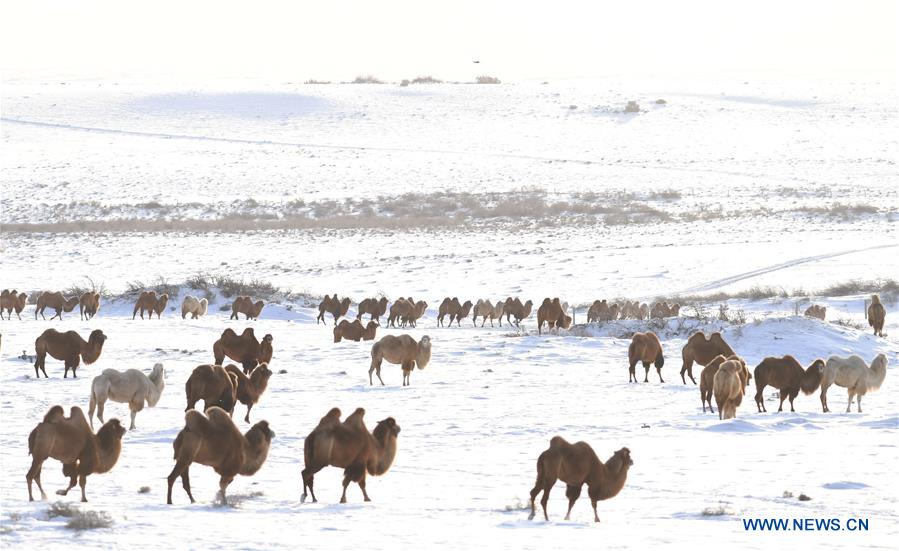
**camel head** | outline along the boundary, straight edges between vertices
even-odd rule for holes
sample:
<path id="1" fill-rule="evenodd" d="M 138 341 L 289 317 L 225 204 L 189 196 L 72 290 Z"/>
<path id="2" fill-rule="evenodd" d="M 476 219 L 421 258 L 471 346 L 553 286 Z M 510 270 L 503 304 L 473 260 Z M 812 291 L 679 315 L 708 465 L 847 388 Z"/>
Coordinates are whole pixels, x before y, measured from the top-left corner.
<path id="1" fill-rule="evenodd" d="M 632 459 L 630 455 L 630 450 L 626 447 L 624 447 L 619 450 L 615 452 L 614 456 L 619 458 L 625 466 L 629 467 L 634 464 Z"/>
<path id="2" fill-rule="evenodd" d="M 101 330 L 97 329 L 92 331 L 89 337 L 88 342 L 93 344 L 95 343 L 100 345 L 101 347 L 107 338 Z"/>
<path id="3" fill-rule="evenodd" d="M 156 363 L 153 368 L 148 378 L 152 381 L 156 381 L 163 380 L 165 376 L 165 372 L 164 367 L 162 363 Z"/>
<path id="4" fill-rule="evenodd" d="M 270 428 L 267 421 L 263 420 L 258 422 L 247 432 L 245 436 L 250 443 L 254 446 L 264 442 L 268 445 L 276 435 Z"/>
<path id="5" fill-rule="evenodd" d="M 373 436 L 381 442 L 385 436 L 389 434 L 395 437 L 399 434 L 401 429 L 393 417 L 389 417 L 378 422 L 373 432 Z"/>
<path id="6" fill-rule="evenodd" d="M 809 366 L 809 370 L 813 371 L 817 370 L 819 373 L 823 374 L 826 365 L 823 359 L 818 358 Z"/>
<path id="7" fill-rule="evenodd" d="M 97 433 L 97 437 L 99 440 L 102 448 L 108 448 L 110 444 L 117 442 L 121 440 L 126 431 L 124 427 L 116 417 L 108 421 L 101 427 Z"/>
<path id="8" fill-rule="evenodd" d="M 871 299 L 871 303 L 874 304 L 880 304 L 880 300 L 879 296 L 875 294 L 876 295 L 872 295 Z"/>
<path id="9" fill-rule="evenodd" d="M 887 363 L 887 359 L 885 354 L 880 353 L 872 360 L 871 365 L 871 369 L 875 371 L 882 370 L 886 371 Z"/>
<path id="10" fill-rule="evenodd" d="M 258 389 L 263 389 L 267 387 L 268 381 L 273 373 L 268 367 L 268 363 L 261 363 L 251 372 L 250 379 L 257 388 Z"/>

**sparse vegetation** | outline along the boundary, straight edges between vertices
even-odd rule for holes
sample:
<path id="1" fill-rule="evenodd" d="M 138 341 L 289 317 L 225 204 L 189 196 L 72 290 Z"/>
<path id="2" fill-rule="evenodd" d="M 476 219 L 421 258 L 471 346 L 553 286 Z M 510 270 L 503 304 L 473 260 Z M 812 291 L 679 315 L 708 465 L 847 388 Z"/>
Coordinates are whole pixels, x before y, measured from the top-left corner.
<path id="1" fill-rule="evenodd" d="M 355 78 L 352 82 L 354 84 L 381 84 L 385 83 L 373 75 L 369 74 L 370 75 L 360 75 Z"/>
<path id="2" fill-rule="evenodd" d="M 436 84 L 443 83 L 443 81 L 435 78 L 429 75 L 427 76 L 420 76 L 415 78 L 411 80 L 411 84 Z"/>
<path id="3" fill-rule="evenodd" d="M 311 85 L 317 85 L 331 84 L 331 81 L 321 81 L 313 79 L 310 79 L 306 81 L 305 80 L 304 84 Z"/>
<path id="4" fill-rule="evenodd" d="M 729 504 L 725 503 L 720 503 L 715 506 L 706 507 L 700 514 L 705 517 L 716 516 L 722 516 L 731 515 L 735 514 L 733 510 L 729 507 Z"/>
<path id="5" fill-rule="evenodd" d="M 56 501 L 51 504 L 47 512 L 48 519 L 59 517 L 71 518 L 77 513 L 78 507 L 72 503 L 60 501 Z"/>
<path id="6" fill-rule="evenodd" d="M 66 524 L 66 528 L 74 530 L 81 531 L 102 528 L 110 528 L 114 523 L 112 517 L 107 513 L 103 511 L 83 510 L 76 510 L 69 520 Z"/>
<path id="7" fill-rule="evenodd" d="M 500 79 L 492 76 L 485 75 L 481 75 L 476 78 L 476 84 L 499 84 L 501 83 Z"/>

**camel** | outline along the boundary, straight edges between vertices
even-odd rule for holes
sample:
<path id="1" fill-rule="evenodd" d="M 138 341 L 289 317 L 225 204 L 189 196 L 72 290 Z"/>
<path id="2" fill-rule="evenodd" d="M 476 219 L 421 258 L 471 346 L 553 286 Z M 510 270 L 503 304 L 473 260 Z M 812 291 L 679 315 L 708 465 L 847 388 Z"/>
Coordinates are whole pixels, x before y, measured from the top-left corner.
<path id="1" fill-rule="evenodd" d="M 252 319 L 256 320 L 260 315 L 262 310 L 265 305 L 265 302 L 261 300 L 254 302 L 250 296 L 237 296 L 232 304 L 232 313 L 230 319 L 239 319 L 238 314 L 244 314 L 246 320 Z"/>
<path id="2" fill-rule="evenodd" d="M 635 368 L 638 361 L 642 363 L 645 370 L 645 377 L 644 382 L 648 383 L 648 374 L 650 367 L 650 363 L 653 362 L 656 368 L 660 379 L 660 383 L 664 383 L 661 374 L 661 369 L 664 364 L 664 358 L 661 344 L 658 337 L 655 333 L 651 332 L 641 333 L 639 332 L 634 334 L 628 350 L 629 368 L 629 381 L 638 382 L 635 372 Z"/>
<path id="3" fill-rule="evenodd" d="M 377 322 L 373 321 L 369 321 L 367 326 L 363 326 L 359 318 L 351 322 L 344 319 L 333 329 L 335 343 L 339 343 L 343 339 L 359 342 L 361 340 L 374 340 L 378 326 Z"/>
<path id="4" fill-rule="evenodd" d="M 139 311 L 142 320 L 144 317 L 144 311 L 149 312 L 149 319 L 152 319 L 153 312 L 157 314 L 157 318 L 161 318 L 161 314 L 165 309 L 169 298 L 168 294 L 164 293 L 157 296 L 154 290 L 141 292 L 136 302 L 134 307 L 132 319 L 134 319 Z"/>
<path id="5" fill-rule="evenodd" d="M 805 371 L 794 357 L 786 355 L 780 358 L 772 357 L 767 357 L 754 369 L 756 390 L 755 401 L 759 412 L 767 412 L 763 397 L 763 390 L 768 385 L 778 389 L 780 401 L 778 412 L 782 412 L 784 400 L 789 397 L 791 412 L 795 412 L 793 402 L 801 390 L 804 394 L 809 395 L 820 387 L 825 365 L 824 359 L 816 359 Z"/>
<path id="6" fill-rule="evenodd" d="M 872 295 L 870 304 L 867 311 L 867 317 L 869 324 L 873 329 L 875 335 L 883 337 L 882 332 L 885 320 L 886 311 L 878 295 Z"/>
<path id="7" fill-rule="evenodd" d="M 388 319 L 388 327 L 392 326 L 395 327 L 398 320 L 401 322 L 405 318 L 412 314 L 415 308 L 415 303 L 411 299 L 403 298 L 401 297 L 393 303 L 390 307 Z"/>
<path id="8" fill-rule="evenodd" d="M 519 298 L 517 297 L 513 299 L 508 297 L 504 305 L 504 311 L 507 321 L 511 326 L 512 322 L 509 317 L 515 317 L 514 325 L 519 326 L 521 321 L 529 317 L 533 307 L 533 302 L 529 300 L 522 304 Z"/>
<path id="9" fill-rule="evenodd" d="M 18 319 L 22 320 L 20 314 L 23 311 L 27 301 L 28 296 L 25 292 L 19 293 L 14 289 L 12 290 L 3 290 L 0 296 L 0 319 L 3 319 L 3 311 L 5 310 L 7 314 L 7 318 L 11 320 L 11 315 L 14 310 L 17 315 Z"/>
<path id="10" fill-rule="evenodd" d="M 236 378 L 237 383 L 236 392 L 236 397 L 239 402 L 247 406 L 247 412 L 245 418 L 245 422 L 250 423 L 249 415 L 252 408 L 258 401 L 266 389 L 272 372 L 264 362 L 253 370 L 249 377 L 236 366 L 232 364 L 225 366 L 225 370 Z"/>
<path id="11" fill-rule="evenodd" d="M 196 367 L 185 383 L 185 389 L 187 404 L 185 411 L 193 409 L 199 400 L 204 400 L 206 410 L 215 405 L 232 414 L 237 400 L 237 389 L 239 382 L 236 376 L 220 365 L 205 364 Z"/>
<path id="12" fill-rule="evenodd" d="M 50 318 L 51 320 L 57 317 L 62 321 L 62 313 L 65 312 L 67 313 L 73 311 L 75 307 L 79 304 L 79 297 L 64 297 L 61 292 L 52 292 L 46 291 L 41 293 L 38 297 L 35 310 L 35 320 L 40 313 L 42 319 L 46 319 L 44 315 L 44 310 L 49 307 L 55 310 L 56 314 Z"/>
<path id="13" fill-rule="evenodd" d="M 155 407 L 165 386 L 165 372 L 162 363 L 156 363 L 149 376 L 136 369 L 129 369 L 123 372 L 113 369 L 107 369 L 93 379 L 91 387 L 91 393 L 89 405 L 89 419 L 92 428 L 95 409 L 100 423 L 104 422 L 104 408 L 107 400 L 129 404 L 131 419 L 129 430 L 135 430 L 135 415 L 143 409 L 145 401 L 148 407 Z"/>
<path id="14" fill-rule="evenodd" d="M 821 306 L 817 305 L 810 305 L 804 312 L 805 316 L 821 320 L 825 320 L 826 312 L 826 307 Z"/>
<path id="15" fill-rule="evenodd" d="M 692 367 L 694 362 L 699 363 L 701 365 L 706 365 L 716 356 L 720 354 L 726 357 L 735 355 L 735 353 L 725 341 L 719 332 L 712 333 L 707 339 L 702 331 L 700 331 L 690 336 L 682 351 L 683 365 L 680 373 L 682 377 L 683 384 L 686 384 L 684 374 L 687 373 L 695 385 L 696 382 L 692 374 Z"/>
<path id="16" fill-rule="evenodd" d="M 401 317 L 402 327 L 406 327 L 408 325 L 412 327 L 416 327 L 418 318 L 419 320 L 426 312 L 428 304 L 424 301 L 417 301 L 411 311 Z"/>
<path id="17" fill-rule="evenodd" d="M 608 315 L 608 306 L 606 300 L 595 300 L 588 309 L 587 316 L 587 323 L 598 322 Z"/>
<path id="18" fill-rule="evenodd" d="M 703 409 L 703 413 L 707 412 L 705 406 L 707 402 L 710 412 L 714 414 L 714 409 L 712 406 L 712 400 L 714 381 L 714 377 L 723 361 L 732 360 L 737 361 L 741 363 L 741 367 L 740 374 L 745 386 L 752 377 L 751 376 L 744 360 L 738 356 L 734 355 L 727 357 L 722 355 L 718 355 L 706 364 L 700 374 L 700 381 L 699 385 Z"/>
<path id="19" fill-rule="evenodd" d="M 98 312 L 100 304 L 100 293 L 91 291 L 87 291 L 80 296 L 79 303 L 79 312 L 82 320 L 89 320 Z"/>
<path id="20" fill-rule="evenodd" d="M 408 335 L 393 336 L 387 335 L 374 344 L 371 351 L 372 361 L 369 371 L 370 385 L 373 384 L 372 375 L 375 371 L 383 387 L 384 383 L 380 373 L 383 359 L 394 364 L 400 364 L 403 372 L 403 386 L 408 386 L 410 382 L 410 376 L 413 369 L 417 364 L 418 369 L 424 369 L 430 361 L 431 351 L 431 344 L 429 336 L 424 336 L 417 343 L 414 338 Z"/>
<path id="21" fill-rule="evenodd" d="M 194 410 L 188 411 L 185 415 L 185 426 L 178 434 L 173 443 L 175 465 L 168 478 L 167 504 L 172 505 L 172 490 L 175 480 L 181 476 L 183 487 L 192 503 L 195 503 L 190 487 L 189 470 L 191 464 L 195 463 L 210 466 L 220 475 L 219 495 L 223 504 L 227 504 L 226 489 L 237 475 L 252 476 L 260 469 L 266 460 L 272 440 L 275 436 L 267 421 L 259 421 L 244 434 L 240 432 L 228 414 L 220 408 L 214 406 L 206 410 L 206 415 Z"/>
<path id="22" fill-rule="evenodd" d="M 444 326 L 444 319 L 448 314 L 450 318 L 450 323 L 452 322 L 453 316 L 461 307 L 461 305 L 457 297 L 452 298 L 448 297 L 445 297 L 439 306 L 438 310 L 437 323 L 438 326 Z"/>
<path id="23" fill-rule="evenodd" d="M 566 328 L 570 327 L 572 317 L 566 315 L 565 310 L 558 297 L 551 300 L 546 297 L 538 310 L 538 334 L 542 333 L 542 327 L 545 322 L 550 330 L 554 327 L 559 328 Z"/>
<path id="24" fill-rule="evenodd" d="M 537 476 L 535 484 L 530 493 L 531 501 L 530 521 L 536 516 L 535 502 L 536 496 L 542 491 L 541 503 L 546 521 L 548 521 L 547 505 L 550 491 L 557 480 L 561 480 L 567 484 L 566 495 L 570 501 L 565 520 L 570 520 L 570 514 L 574 504 L 580 495 L 584 484 L 586 483 L 594 512 L 594 522 L 600 522 L 597 510 L 597 502 L 615 497 L 623 488 L 629 468 L 633 465 L 629 449 L 625 447 L 620 449 L 605 463 L 601 462 L 590 445 L 582 441 L 571 444 L 559 436 L 554 436 L 550 441 L 550 447 L 540 454 L 537 463 Z"/>
<path id="25" fill-rule="evenodd" d="M 188 314 L 191 315 L 191 319 L 196 319 L 203 316 L 207 313 L 208 305 L 208 301 L 206 298 L 198 299 L 197 297 L 190 295 L 186 295 L 182 303 L 182 319 L 185 319 Z"/>
<path id="26" fill-rule="evenodd" d="M 476 321 L 479 316 L 483 318 L 481 327 L 483 327 L 488 317 L 490 318 L 492 328 L 493 325 L 493 320 L 499 317 L 499 323 L 501 328 L 501 320 L 504 304 L 503 302 L 497 302 L 496 306 L 493 305 L 489 299 L 485 300 L 479 299 L 475 305 L 473 311 L 473 323 L 476 327 Z"/>
<path id="27" fill-rule="evenodd" d="M 450 315 L 450 326 L 454 320 L 457 324 L 457 327 L 461 327 L 461 319 L 467 318 L 470 314 L 473 307 L 472 301 L 467 300 L 454 312 L 456 313 Z"/>
<path id="28" fill-rule="evenodd" d="M 40 478 L 43 463 L 49 458 L 58 459 L 63 465 L 63 474 L 71 478 L 67 489 L 58 490 L 56 494 L 65 496 L 78 481 L 81 489 L 81 501 L 86 503 L 86 478 L 91 474 L 102 474 L 110 471 L 117 462 L 121 451 L 121 439 L 125 432 L 118 419 L 112 419 L 104 424 L 95 435 L 86 421 L 82 409 L 74 405 L 70 411 L 70 416 L 66 419 L 62 406 L 54 405 L 28 437 L 29 453 L 32 457 L 32 463 L 26 475 L 29 497 L 29 501 L 34 501 L 32 491 L 32 481 L 36 481 L 42 499 L 46 501 L 46 495 L 42 487 Z"/>
<path id="29" fill-rule="evenodd" d="M 246 328 L 239 337 L 231 328 L 226 328 L 219 339 L 213 345 L 214 360 L 216 365 L 222 365 L 226 356 L 240 363 L 244 369 L 244 373 L 248 374 L 260 363 L 270 364 L 273 353 L 272 343 L 273 339 L 272 334 L 266 334 L 260 343 L 255 336 L 253 328 Z"/>
<path id="30" fill-rule="evenodd" d="M 397 440 L 400 429 L 393 417 L 389 417 L 377 423 L 375 430 L 370 433 L 366 427 L 363 418 L 366 410 L 358 407 L 342 424 L 340 420 L 341 412 L 338 408 L 332 408 L 307 437 L 304 442 L 304 460 L 305 466 L 302 471 L 303 487 L 301 502 L 305 502 L 308 490 L 313 502 L 317 501 L 314 492 L 314 475 L 326 466 L 333 466 L 344 469 L 343 490 L 340 503 L 346 503 L 346 490 L 351 482 L 356 482 L 362 491 L 365 502 L 371 501 L 366 490 L 366 475 L 381 476 L 389 470 L 395 458 L 397 450 Z"/>
<path id="31" fill-rule="evenodd" d="M 716 403 L 719 409 L 719 419 L 724 420 L 735 417 L 736 408 L 741 404 L 745 389 L 746 383 L 744 370 L 747 369 L 740 360 L 727 360 L 721 363 L 713 378 L 713 391 Z"/>
<path id="32" fill-rule="evenodd" d="M 107 337 L 98 329 L 91 332 L 87 341 L 83 340 L 75 331 L 59 332 L 54 329 L 46 329 L 35 341 L 36 360 L 34 365 L 36 378 L 39 378 L 38 370 L 42 371 L 46 379 L 48 377 L 45 370 L 45 360 L 47 354 L 58 360 L 63 360 L 65 366 L 64 379 L 71 368 L 74 378 L 77 378 L 76 371 L 82 359 L 88 365 L 92 364 L 97 361 L 102 351 L 103 345 Z"/>
<path id="33" fill-rule="evenodd" d="M 649 319 L 651 312 L 648 304 L 643 303 L 639 306 L 637 318 L 641 320 Z"/>
<path id="34" fill-rule="evenodd" d="M 357 319 L 360 319 L 363 314 L 370 314 L 370 321 L 375 321 L 379 323 L 380 317 L 386 313 L 388 301 L 386 297 L 382 297 L 381 299 L 369 298 L 365 299 L 359 304 L 357 314 Z"/>
<path id="35" fill-rule="evenodd" d="M 341 317 L 346 315 L 351 304 L 351 298 L 345 297 L 341 302 L 337 297 L 336 292 L 332 298 L 326 295 L 319 305 L 319 314 L 317 318 L 317 322 L 325 323 L 324 317 L 326 313 L 331 313 L 334 319 L 334 324 L 337 325 L 337 320 Z"/>
<path id="36" fill-rule="evenodd" d="M 857 411 L 861 414 L 861 399 L 867 392 L 879 389 L 885 378 L 887 366 L 887 358 L 882 352 L 874 358 L 869 368 L 861 357 L 854 355 L 847 358 L 832 356 L 827 360 L 822 377 L 820 399 L 825 413 L 830 411 L 827 402 L 827 391 L 832 384 L 847 388 L 848 396 L 848 401 L 846 413 L 850 412 L 853 397 L 857 396 Z"/>

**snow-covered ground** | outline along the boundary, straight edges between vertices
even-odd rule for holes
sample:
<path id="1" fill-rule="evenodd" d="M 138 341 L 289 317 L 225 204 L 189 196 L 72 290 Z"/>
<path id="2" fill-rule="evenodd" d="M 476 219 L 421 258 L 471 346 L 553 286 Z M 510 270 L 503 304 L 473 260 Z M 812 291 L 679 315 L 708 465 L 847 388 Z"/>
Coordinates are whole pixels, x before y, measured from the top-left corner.
<path id="1" fill-rule="evenodd" d="M 183 320 L 173 311 L 156 321 L 131 321 L 131 303 L 105 302 L 95 320 L 34 321 L 32 305 L 17 319 L 1 322 L 0 383 L 0 539 L 5 547 L 96 546 L 390 548 L 521 548 L 686 546 L 888 548 L 899 534 L 896 483 L 890 473 L 898 459 L 899 401 L 893 373 L 899 359 L 899 304 L 890 301 L 886 338 L 873 337 L 863 319 L 863 295 L 812 297 L 828 307 L 828 323 L 793 316 L 796 299 L 731 300 L 728 307 L 746 312 L 746 325 L 673 320 L 659 330 L 666 356 L 665 384 L 627 384 L 627 335 L 645 325 L 627 321 L 538 337 L 533 316 L 523 328 L 435 328 L 435 309 L 445 295 L 462 299 L 559 296 L 575 305 L 612 297 L 640 298 L 743 290 L 755 285 L 813 292 L 850 279 L 894 278 L 898 272 L 897 97 L 893 87 L 870 83 L 623 83 L 599 81 L 415 87 L 238 82 L 171 85 L 79 81 L 3 83 L 1 219 L 22 231 L 2 232 L 2 288 L 61 289 L 93 279 L 118 294 L 132 281 L 181 281 L 199 272 L 266 281 L 298 293 L 424 298 L 431 306 L 412 336 L 431 335 L 432 362 L 403 389 L 398 366 L 384 368 L 385 387 L 367 385 L 370 343 L 332 343 L 331 328 L 314 324 L 314 313 L 300 304 L 267 305 L 259 322 L 228 322 L 220 294 L 201 320 Z M 276 434 L 268 461 L 254 478 L 237 478 L 229 490 L 238 507 L 215 507 L 216 477 L 210 468 L 193 467 L 194 506 L 176 483 L 173 506 L 164 505 L 174 437 L 183 425 L 184 383 L 194 366 L 212 361 L 211 346 L 226 326 L 274 335 L 274 375 L 252 419 L 267 419 Z M 73 535 L 59 518 L 47 520 L 48 503 L 27 503 L 27 435 L 52 404 L 87 406 L 90 381 L 102 368 L 149 368 L 164 362 L 167 387 L 158 406 L 141 412 L 113 472 L 88 478 L 88 508 L 110 513 L 114 526 Z M 830 389 L 830 414 L 821 414 L 818 394 L 798 397 L 796 414 L 757 414 L 750 394 L 732 422 L 702 412 L 696 386 L 679 383 L 680 349 L 691 329 L 717 329 L 752 366 L 768 355 L 794 354 L 803 364 L 833 354 L 887 355 L 890 365 L 884 386 L 864 397 L 864 413 L 844 414 L 845 390 Z M 318 504 L 300 503 L 303 438 L 332 406 L 366 409 L 368 425 L 392 415 L 402 427 L 396 464 L 385 476 L 369 480 L 370 504 L 353 485 L 346 505 L 339 505 L 341 472 L 331 467 L 317 475 Z M 590 443 L 603 461 L 622 446 L 630 447 L 634 463 L 622 494 L 600 505 L 601 524 L 595 527 L 585 494 L 566 523 L 564 486 L 554 488 L 549 522 L 527 520 L 526 504 L 538 456 L 555 434 Z M 627 201 L 671 216 L 613 220 L 604 215 L 508 211 L 505 216 L 479 217 L 460 210 L 461 223 L 382 225 L 402 193 L 447 193 L 493 201 L 486 193 L 522 194 L 522 188 L 577 208 L 621 191 L 635 194 Z M 63 381 L 61 362 L 48 361 L 49 380 L 34 380 L 31 363 L 18 358 L 45 328 L 104 331 L 109 337 L 99 362 Z M 319 205 L 338 200 L 336 214 L 309 225 L 251 230 L 122 231 L 143 221 L 279 221 L 303 212 L 298 200 Z M 741 518 L 869 518 L 869 532 L 807 533 L 744 532 Z M 32 224 L 109 223 L 108 232 L 47 231 Z M 370 199 L 375 210 L 367 220 L 340 209 L 345 199 Z M 45 463 L 43 481 L 50 492 L 64 483 L 58 462 Z M 645 110 L 630 116 L 619 112 L 631 98 Z M 111 403 L 107 414 L 127 418 L 127 407 Z M 775 390 L 767 389 L 768 410 L 776 409 Z"/>

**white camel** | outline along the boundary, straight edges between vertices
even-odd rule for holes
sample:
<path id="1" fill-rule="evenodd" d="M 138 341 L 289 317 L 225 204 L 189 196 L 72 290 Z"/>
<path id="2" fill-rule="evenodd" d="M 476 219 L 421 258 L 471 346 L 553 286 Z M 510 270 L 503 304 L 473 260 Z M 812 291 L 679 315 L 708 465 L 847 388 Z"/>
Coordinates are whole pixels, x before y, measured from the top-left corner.
<path id="1" fill-rule="evenodd" d="M 827 360 L 822 377 L 820 397 L 824 413 L 830 411 L 827 402 L 827 389 L 834 384 L 847 388 L 848 396 L 847 412 L 849 414 L 853 397 L 857 396 L 857 411 L 861 414 L 861 398 L 870 390 L 877 390 L 884 381 L 887 367 L 887 358 L 883 353 L 876 355 L 869 368 L 861 357 L 854 355 L 847 358 L 832 356 Z"/>
<path id="2" fill-rule="evenodd" d="M 131 422 L 129 430 L 135 429 L 135 415 L 144 408 L 144 401 L 150 407 L 154 407 L 157 403 L 165 386 L 165 373 L 162 363 L 155 364 L 149 377 L 137 369 L 129 369 L 123 372 L 113 369 L 106 369 L 92 381 L 89 414 L 91 426 L 93 426 L 93 418 L 96 407 L 98 420 L 103 423 L 104 407 L 107 400 L 122 403 L 128 403 L 131 413 Z"/>
<path id="3" fill-rule="evenodd" d="M 191 314 L 193 320 L 206 314 L 208 305 L 208 301 L 206 298 L 200 299 L 191 295 L 187 295 L 182 302 L 182 319 L 186 318 L 186 315 Z"/>

